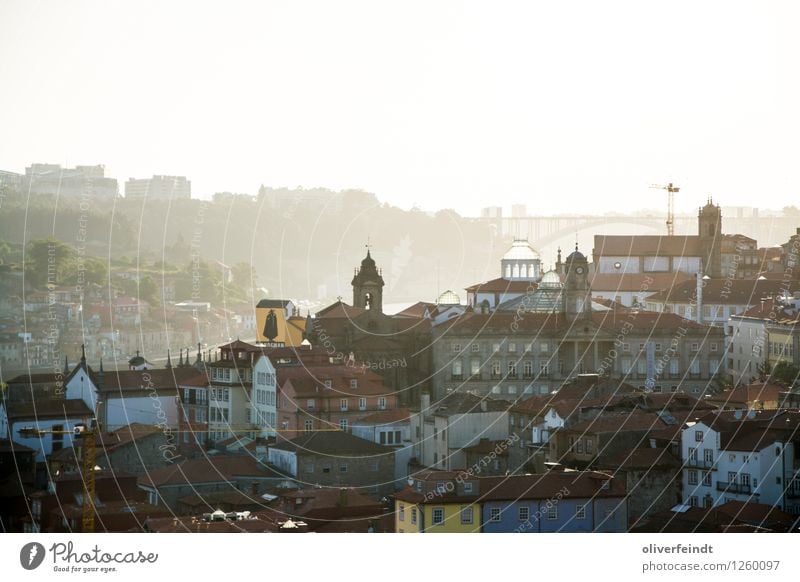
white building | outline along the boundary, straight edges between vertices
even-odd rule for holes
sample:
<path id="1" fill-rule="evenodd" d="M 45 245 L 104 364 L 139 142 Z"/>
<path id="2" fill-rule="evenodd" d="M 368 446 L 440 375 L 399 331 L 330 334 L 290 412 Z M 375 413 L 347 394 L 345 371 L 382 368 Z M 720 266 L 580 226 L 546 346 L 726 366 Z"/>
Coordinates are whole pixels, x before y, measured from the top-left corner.
<path id="1" fill-rule="evenodd" d="M 252 373 L 252 391 L 248 408 L 249 423 L 259 430 L 259 436 L 266 437 L 276 436 L 277 402 L 277 379 L 275 367 L 266 355 L 261 355 L 257 357 Z"/>
<path id="2" fill-rule="evenodd" d="M 698 421 L 687 422 L 681 436 L 681 452 L 684 465 L 682 480 L 684 503 L 693 506 L 712 507 L 731 501 L 751 501 L 777 507 L 789 513 L 800 514 L 800 482 L 798 478 L 800 464 L 795 457 L 796 443 L 793 439 L 798 427 L 798 415 L 785 412 L 770 412 L 743 414 L 739 412 L 722 415 L 711 414 Z"/>
<path id="3" fill-rule="evenodd" d="M 411 415 L 411 438 L 413 443 L 414 455 L 418 462 L 426 467 L 450 470 L 459 469 L 466 469 L 466 457 L 462 449 L 477 443 L 482 439 L 497 440 L 508 438 L 508 402 L 489 398 L 482 398 L 469 393 L 452 393 L 440 401 L 431 404 L 429 395 L 423 394 L 420 411 Z"/>
<path id="4" fill-rule="evenodd" d="M 187 200 L 191 198 L 191 182 L 184 176 L 177 176 L 155 175 L 151 178 L 143 179 L 130 178 L 125 185 L 125 197 L 131 199 L 164 200 L 169 200 L 182 199 Z"/>

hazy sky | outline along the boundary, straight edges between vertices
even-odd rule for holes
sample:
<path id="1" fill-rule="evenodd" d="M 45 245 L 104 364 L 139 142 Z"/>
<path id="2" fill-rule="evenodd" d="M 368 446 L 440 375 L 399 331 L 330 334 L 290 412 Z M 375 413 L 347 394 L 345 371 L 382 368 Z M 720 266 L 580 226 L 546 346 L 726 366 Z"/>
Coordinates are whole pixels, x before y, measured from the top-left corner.
<path id="1" fill-rule="evenodd" d="M 484 206 L 523 202 L 536 212 L 604 211 L 663 206 L 663 192 L 648 189 L 649 183 L 673 181 L 682 187 L 677 209 L 693 209 L 710 193 L 723 204 L 774 207 L 800 203 L 800 39 L 799 2 L 609 2 L 410 2 L 346 1 L 220 2 L 205 8 L 194 2 L 81 2 L 0 0 L 0 169 L 21 171 L 32 161 L 68 164 L 106 164 L 107 173 L 121 180 L 161 173 L 188 175 L 196 197 L 223 190 L 254 193 L 260 185 L 367 189 L 393 204 L 431 209 L 448 206 L 472 215 Z"/>

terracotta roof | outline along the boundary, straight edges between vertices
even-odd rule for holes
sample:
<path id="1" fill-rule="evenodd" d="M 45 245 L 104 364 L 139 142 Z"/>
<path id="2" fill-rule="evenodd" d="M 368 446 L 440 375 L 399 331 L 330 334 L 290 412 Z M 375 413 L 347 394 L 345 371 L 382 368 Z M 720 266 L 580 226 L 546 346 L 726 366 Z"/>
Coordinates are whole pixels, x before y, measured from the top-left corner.
<path id="1" fill-rule="evenodd" d="M 438 416 L 448 416 L 472 413 L 507 411 L 509 405 L 506 400 L 495 399 L 488 397 L 482 397 L 469 393 L 457 392 L 453 392 L 437 402 L 433 402 L 431 406 L 430 413 Z"/>
<path id="2" fill-rule="evenodd" d="M 762 402 L 777 401 L 780 399 L 780 394 L 785 388 L 774 384 L 766 383 L 756 383 L 743 386 L 730 390 L 724 391 L 718 394 L 706 398 L 706 401 L 726 405 L 745 405 L 753 402 L 757 400 Z"/>
<path id="3" fill-rule="evenodd" d="M 366 416 L 357 421 L 353 422 L 354 426 L 374 425 L 381 426 L 390 425 L 398 423 L 408 422 L 410 418 L 410 412 L 408 408 L 399 408 L 380 411 Z"/>
<path id="4" fill-rule="evenodd" d="M 234 478 L 239 476 L 266 477 L 280 479 L 286 476 L 265 465 L 250 455 L 218 455 L 187 460 L 151 471 L 147 474 L 138 478 L 138 485 L 148 487 L 176 486 L 190 484 L 217 483 L 231 482 Z"/>
<path id="5" fill-rule="evenodd" d="M 594 471 L 551 471 L 547 473 L 493 477 L 477 477 L 478 493 L 471 495 L 460 495 L 456 492 L 427 497 L 408 486 L 396 494 L 395 498 L 414 503 L 430 503 L 434 504 L 466 502 L 511 501 L 523 499 L 585 498 L 608 497 L 625 497 L 626 485 L 623 479 L 616 479 L 605 473 Z M 609 482 L 609 487 L 605 490 L 602 486 L 604 482 Z M 444 477 L 440 480 L 452 479 L 456 477 Z"/>
<path id="6" fill-rule="evenodd" d="M 671 236 L 651 235 L 595 235 L 593 253 L 594 257 L 603 256 L 639 256 L 648 255 L 652 256 L 703 257 L 703 252 L 700 237 L 696 235 L 675 235 Z"/>
<path id="7" fill-rule="evenodd" d="M 357 457 L 368 457 L 382 455 L 393 455 L 393 449 L 372 442 L 341 431 L 314 431 L 289 440 L 277 442 L 273 447 L 280 450 L 295 452 L 301 455 L 306 454 Z"/>
<path id="8" fill-rule="evenodd" d="M 422 318 L 427 310 L 431 314 L 437 306 L 435 303 L 420 301 L 395 314 L 402 316 Z"/>
<path id="9" fill-rule="evenodd" d="M 729 516 L 739 521 L 772 529 L 779 529 L 791 527 L 796 520 L 796 516 L 792 516 L 782 511 L 776 506 L 751 502 L 735 501 L 729 501 L 715 508 L 719 513 Z"/>
<path id="10" fill-rule="evenodd" d="M 9 420 L 22 420 L 70 418 L 87 417 L 93 417 L 94 413 L 86 404 L 82 399 L 69 399 L 67 400 L 55 399 L 49 400 L 40 400 L 32 402 L 11 403 L 7 403 L 7 413 Z"/>
<path id="11" fill-rule="evenodd" d="M 666 313 L 643 311 L 634 311 L 620 315 L 614 310 L 592 313 L 591 320 L 572 324 L 563 314 L 553 313 L 528 313 L 521 319 L 517 313 L 496 311 L 488 314 L 468 312 L 449 322 L 442 324 L 441 328 L 449 333 L 508 333 L 514 323 L 516 333 L 565 332 L 586 326 L 593 330 L 617 331 L 625 327 L 628 332 L 638 330 L 650 332 L 655 330 L 706 329 L 706 327 L 671 313 Z"/>
<path id="12" fill-rule="evenodd" d="M 183 368 L 175 367 L 162 369 L 109 371 L 104 372 L 102 380 L 102 391 L 107 392 L 153 390 L 151 389 L 171 391 L 177 390 L 179 386 L 208 386 L 208 380 L 205 374 L 192 367 Z M 100 373 L 92 373 L 92 379 L 96 386 L 101 383 Z"/>
<path id="13" fill-rule="evenodd" d="M 315 315 L 316 318 L 344 318 L 351 319 L 366 312 L 366 309 L 351 306 L 341 301 L 338 301 L 318 311 Z"/>
<path id="14" fill-rule="evenodd" d="M 666 289 L 689 280 L 694 281 L 693 275 L 680 271 L 675 272 L 623 274 L 611 273 L 595 273 L 590 280 L 590 285 L 593 292 L 632 292 L 648 294 Z"/>
<path id="15" fill-rule="evenodd" d="M 704 279 L 702 300 L 706 304 L 753 305 L 760 303 L 761 299 L 770 296 L 780 295 L 786 286 L 783 280 L 746 279 Z M 688 281 L 666 290 L 658 292 L 648 297 L 648 302 L 679 303 L 688 303 L 696 299 L 696 281 Z M 790 288 L 790 293 L 800 289 L 800 283 L 795 282 Z"/>
<path id="16" fill-rule="evenodd" d="M 594 434 L 625 431 L 647 431 L 654 430 L 668 426 L 657 414 L 635 410 L 621 413 L 614 412 L 604 413 L 592 419 L 576 423 L 567 429 L 572 432 L 589 433 Z"/>
<path id="17" fill-rule="evenodd" d="M 517 280 L 511 280 L 503 278 L 497 278 L 465 288 L 466 292 L 475 293 L 523 293 L 532 288 L 536 288 L 537 284 L 531 281 Z"/>

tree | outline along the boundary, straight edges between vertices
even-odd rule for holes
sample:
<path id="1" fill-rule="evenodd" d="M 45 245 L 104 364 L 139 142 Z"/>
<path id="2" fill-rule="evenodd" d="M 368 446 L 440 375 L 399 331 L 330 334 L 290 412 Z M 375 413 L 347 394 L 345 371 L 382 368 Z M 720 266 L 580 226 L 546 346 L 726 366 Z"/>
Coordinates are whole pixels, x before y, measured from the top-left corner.
<path id="1" fill-rule="evenodd" d="M 793 386 L 800 376 L 800 368 L 790 363 L 783 361 L 781 361 L 775 365 L 772 371 L 772 378 L 781 382 L 789 386 Z"/>
<path id="2" fill-rule="evenodd" d="M 33 240 L 28 243 L 24 259 L 25 277 L 36 287 L 61 285 L 74 264 L 74 250 L 68 245 L 56 239 L 49 238 Z"/>

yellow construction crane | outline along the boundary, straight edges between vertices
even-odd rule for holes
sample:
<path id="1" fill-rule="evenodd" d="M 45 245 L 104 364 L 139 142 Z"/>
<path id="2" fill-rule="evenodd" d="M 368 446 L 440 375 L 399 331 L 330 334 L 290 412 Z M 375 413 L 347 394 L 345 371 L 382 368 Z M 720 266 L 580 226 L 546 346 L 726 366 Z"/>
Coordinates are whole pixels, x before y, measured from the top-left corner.
<path id="1" fill-rule="evenodd" d="M 681 189 L 670 182 L 666 185 L 658 185 L 654 184 L 649 187 L 666 190 L 668 193 L 668 211 L 666 224 L 667 226 L 667 233 L 670 237 L 674 235 L 674 194 Z"/>
<path id="2" fill-rule="evenodd" d="M 93 533 L 95 528 L 95 514 L 94 503 L 96 495 L 96 482 L 95 478 L 96 460 L 96 431 L 87 424 L 77 424 L 73 430 L 45 430 L 32 427 L 26 427 L 19 430 L 20 437 L 29 438 L 34 438 L 49 434 L 70 434 L 76 436 L 81 436 L 82 448 L 81 460 L 83 481 L 85 493 L 82 504 L 82 533 Z"/>

